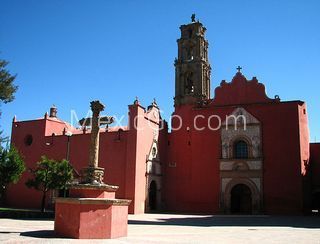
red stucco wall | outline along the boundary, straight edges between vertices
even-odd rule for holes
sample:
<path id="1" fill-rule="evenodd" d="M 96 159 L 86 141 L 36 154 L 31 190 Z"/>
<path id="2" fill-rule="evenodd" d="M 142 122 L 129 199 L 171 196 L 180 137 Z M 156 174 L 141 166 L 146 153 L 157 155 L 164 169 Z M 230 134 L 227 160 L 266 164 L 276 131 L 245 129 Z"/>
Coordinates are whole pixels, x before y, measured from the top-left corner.
<path id="1" fill-rule="evenodd" d="M 100 130 L 100 138 L 99 166 L 105 168 L 105 182 L 109 184 L 118 185 L 119 189 L 116 193 L 116 198 L 127 198 L 133 200 L 129 208 L 129 213 L 143 213 L 146 194 L 146 181 L 145 177 L 146 165 L 146 156 L 149 152 L 154 138 L 153 130 L 159 126 L 159 118 L 150 118 L 151 114 L 158 113 L 158 108 L 153 108 L 147 111 L 137 103 L 129 106 L 129 129 L 125 127 L 124 130 L 119 133 L 116 128 L 110 128 L 107 133 L 104 128 Z M 79 174 L 82 168 L 88 166 L 89 155 L 90 131 L 85 132 L 77 130 L 59 119 L 46 116 L 42 119 L 31 121 L 14 122 L 12 130 L 12 142 L 24 156 L 27 168 L 35 168 L 36 164 L 40 159 L 42 155 L 55 159 L 60 160 L 67 157 L 67 150 L 68 138 L 63 132 L 69 130 L 74 133 L 70 138 L 69 160 Z M 41 200 L 41 193 L 32 189 L 28 189 L 24 184 L 30 176 L 30 172 L 25 172 L 18 183 L 10 186 L 7 192 L 6 201 L 8 205 L 16 207 L 39 208 Z M 30 134 L 33 138 L 33 142 L 29 147 L 25 143 L 25 137 Z M 51 206 L 52 192 L 48 193 L 48 205 Z M 142 130 L 137 130 L 134 124 L 134 119 L 137 115 L 137 125 Z M 154 127 L 148 126 L 148 123 L 153 123 Z"/>
<path id="2" fill-rule="evenodd" d="M 176 109 L 175 113 L 183 118 L 183 129 L 179 131 L 173 131 L 168 138 L 170 142 L 168 161 L 165 168 L 166 196 L 168 208 L 173 210 L 214 212 L 218 212 L 220 182 L 219 169 L 219 160 L 221 155 L 220 132 L 208 129 L 206 124 L 210 115 L 215 114 L 222 118 L 234 110 L 237 106 L 214 106 L 204 109 L 194 109 L 190 106 L 184 106 Z M 299 102 L 292 102 L 288 103 L 274 103 L 241 105 L 262 123 L 263 157 L 264 172 L 263 176 L 264 202 L 264 208 L 266 213 L 300 212 L 302 207 L 302 193 L 301 162 L 300 149 L 304 151 L 304 158 L 308 156 L 308 135 L 306 130 L 299 131 L 300 124 L 298 114 Z M 204 119 L 198 119 L 198 127 L 206 126 L 204 131 L 197 131 L 193 126 L 193 118 L 198 114 L 205 115 Z M 217 121 L 212 120 L 212 127 L 217 127 Z M 170 167 L 169 163 L 175 163 L 177 167 Z M 176 121 L 172 121 L 173 127 Z M 289 183 L 284 185 L 284 181 Z"/>

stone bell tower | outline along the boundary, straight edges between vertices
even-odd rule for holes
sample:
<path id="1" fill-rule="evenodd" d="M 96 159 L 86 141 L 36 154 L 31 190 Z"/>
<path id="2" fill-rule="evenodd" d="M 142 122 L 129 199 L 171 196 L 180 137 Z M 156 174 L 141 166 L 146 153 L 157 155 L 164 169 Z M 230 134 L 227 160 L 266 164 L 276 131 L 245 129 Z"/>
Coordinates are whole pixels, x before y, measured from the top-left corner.
<path id="1" fill-rule="evenodd" d="M 210 98 L 210 76 L 211 68 L 208 59 L 208 42 L 205 38 L 205 34 L 206 28 L 199 21 L 195 21 L 195 16 L 193 13 L 190 24 L 180 26 L 181 33 L 181 37 L 177 40 L 178 44 L 178 58 L 175 59 L 175 96 L 174 100 L 175 106 L 185 104 L 190 104 Z"/>

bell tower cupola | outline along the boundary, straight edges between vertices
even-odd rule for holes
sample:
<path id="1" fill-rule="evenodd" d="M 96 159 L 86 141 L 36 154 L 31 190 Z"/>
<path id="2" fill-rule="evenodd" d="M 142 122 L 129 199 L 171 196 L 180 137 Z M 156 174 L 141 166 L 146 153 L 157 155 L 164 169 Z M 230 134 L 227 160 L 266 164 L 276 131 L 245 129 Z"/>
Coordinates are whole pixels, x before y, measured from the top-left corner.
<path id="1" fill-rule="evenodd" d="M 178 45 L 178 56 L 175 60 L 175 96 L 174 100 L 175 106 L 185 104 L 191 104 L 203 100 L 210 99 L 210 76 L 211 68 L 208 59 L 208 42 L 205 38 L 205 33 L 206 29 L 200 22 L 195 20 L 195 16 L 194 13 L 191 17 L 191 23 L 180 26 L 181 36 L 177 41 Z"/>

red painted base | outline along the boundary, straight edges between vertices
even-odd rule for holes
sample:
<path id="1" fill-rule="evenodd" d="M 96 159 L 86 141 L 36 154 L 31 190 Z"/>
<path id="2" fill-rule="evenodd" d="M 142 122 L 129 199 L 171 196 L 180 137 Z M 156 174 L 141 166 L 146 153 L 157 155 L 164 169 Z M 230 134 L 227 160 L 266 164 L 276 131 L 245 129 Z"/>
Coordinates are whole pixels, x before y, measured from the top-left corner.
<path id="1" fill-rule="evenodd" d="M 55 226 L 54 224 L 55 233 L 59 236 L 80 239 L 107 239 L 127 236 L 128 216 L 128 206 L 131 202 L 130 200 L 118 199 L 102 198 L 101 199 L 101 194 L 96 194 L 100 197 L 96 198 L 87 198 L 89 197 L 79 198 L 75 197 L 71 198 L 57 198 L 55 206 Z M 77 189 L 77 196 L 80 191 L 81 190 Z M 88 189 L 84 190 L 87 194 Z"/>

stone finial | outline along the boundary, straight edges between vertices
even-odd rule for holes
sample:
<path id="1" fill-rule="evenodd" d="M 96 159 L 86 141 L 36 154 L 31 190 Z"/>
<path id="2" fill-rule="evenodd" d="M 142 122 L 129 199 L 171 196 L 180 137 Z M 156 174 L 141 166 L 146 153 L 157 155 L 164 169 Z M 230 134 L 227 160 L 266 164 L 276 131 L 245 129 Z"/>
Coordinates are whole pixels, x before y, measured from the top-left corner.
<path id="1" fill-rule="evenodd" d="M 156 102 L 156 99 L 154 98 L 151 104 L 152 105 L 149 105 L 147 109 L 148 111 L 152 109 L 153 108 L 158 108 L 159 110 L 159 108 Z"/>
<path id="2" fill-rule="evenodd" d="M 139 101 L 137 95 L 134 101 L 134 105 L 139 105 Z"/>
<path id="3" fill-rule="evenodd" d="M 57 116 L 57 107 L 53 104 L 50 109 L 49 117 L 52 117 L 56 118 Z"/>
<path id="4" fill-rule="evenodd" d="M 258 81 L 257 77 L 254 76 L 252 79 L 253 82 L 258 83 Z"/>
<path id="5" fill-rule="evenodd" d="M 156 98 L 154 98 L 152 104 L 153 106 L 157 107 L 158 106 L 156 100 Z"/>
<path id="6" fill-rule="evenodd" d="M 48 117 L 48 112 L 46 112 L 44 116 L 44 119 L 47 119 Z"/>
<path id="7" fill-rule="evenodd" d="M 280 101 L 281 100 L 279 96 L 280 95 L 275 95 L 274 99 L 277 101 Z"/>
<path id="8" fill-rule="evenodd" d="M 13 123 L 17 122 L 17 119 L 15 114 L 12 121 Z"/>

